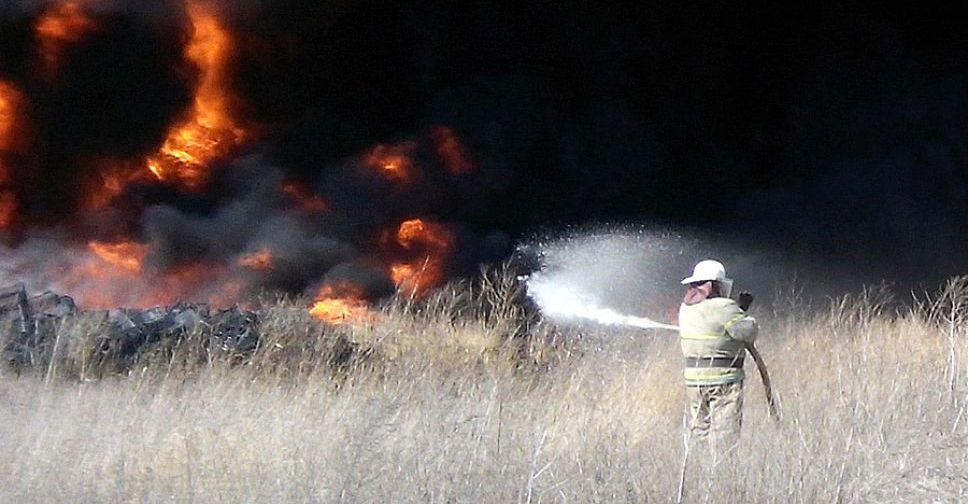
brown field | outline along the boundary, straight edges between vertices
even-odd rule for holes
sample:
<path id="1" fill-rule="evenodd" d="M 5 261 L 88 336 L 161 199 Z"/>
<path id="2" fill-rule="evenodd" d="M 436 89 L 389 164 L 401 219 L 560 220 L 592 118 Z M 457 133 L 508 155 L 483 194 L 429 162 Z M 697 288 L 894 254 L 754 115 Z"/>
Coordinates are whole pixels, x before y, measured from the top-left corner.
<path id="1" fill-rule="evenodd" d="M 492 280 L 456 286 L 417 303 L 398 299 L 371 321 L 334 328 L 309 319 L 299 302 L 280 302 L 265 319 L 262 345 L 248 361 L 210 353 L 192 336 L 163 346 L 120 374 L 91 353 L 99 322 L 83 316 L 63 326 L 50 366 L 19 375 L 7 371 L 0 379 L 0 502 L 675 502 L 683 451 L 681 386 L 677 342 L 672 333 L 556 330 L 543 323 L 521 338 L 523 316 L 510 302 L 507 281 Z M 808 313 L 792 301 L 786 308 L 757 313 L 764 324 L 760 343 L 782 403 L 783 420 L 775 424 L 767 417 L 759 378 L 748 364 L 744 431 L 737 455 L 715 466 L 705 463 L 703 447 L 695 448 L 685 488 L 685 502 L 968 502 L 968 279 L 955 279 L 936 297 L 897 313 L 884 308 L 886 299 L 876 290 L 834 301 L 828 309 Z"/>

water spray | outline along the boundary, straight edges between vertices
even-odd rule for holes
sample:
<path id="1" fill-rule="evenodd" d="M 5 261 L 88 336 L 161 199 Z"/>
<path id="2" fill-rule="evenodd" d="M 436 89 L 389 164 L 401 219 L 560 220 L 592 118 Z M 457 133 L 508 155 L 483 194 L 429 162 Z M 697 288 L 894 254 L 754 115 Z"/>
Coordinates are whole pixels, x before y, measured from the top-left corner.
<path id="1" fill-rule="evenodd" d="M 654 329 L 679 330 L 677 326 L 661 323 L 646 317 L 623 314 L 613 309 L 601 306 L 587 295 L 565 285 L 562 285 L 538 272 L 527 279 L 527 288 L 528 294 L 538 305 L 546 317 L 565 321 L 577 319 L 587 320 L 610 326 L 634 327 L 644 329 Z"/>
<path id="2" fill-rule="evenodd" d="M 610 227 L 598 230 L 571 232 L 548 240 L 520 245 L 515 255 L 518 271 L 526 273 L 522 279 L 526 282 L 527 292 L 546 318 L 563 324 L 587 321 L 607 326 L 628 327 L 643 329 L 679 330 L 676 326 L 660 322 L 651 318 L 632 314 L 647 307 L 659 310 L 671 300 L 665 298 L 668 277 L 681 268 L 676 264 L 682 245 L 677 237 L 665 233 L 636 229 L 616 229 Z"/>

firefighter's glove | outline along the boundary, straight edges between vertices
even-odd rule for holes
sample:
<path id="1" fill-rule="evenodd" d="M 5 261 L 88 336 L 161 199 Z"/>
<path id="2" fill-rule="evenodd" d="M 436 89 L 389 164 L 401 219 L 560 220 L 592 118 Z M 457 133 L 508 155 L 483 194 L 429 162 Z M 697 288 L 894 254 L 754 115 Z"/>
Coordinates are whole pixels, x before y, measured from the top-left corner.
<path id="1" fill-rule="evenodd" d="M 750 307 L 754 299 L 754 297 L 750 292 L 744 291 L 739 293 L 737 302 L 739 306 L 743 311 L 747 311 Z"/>

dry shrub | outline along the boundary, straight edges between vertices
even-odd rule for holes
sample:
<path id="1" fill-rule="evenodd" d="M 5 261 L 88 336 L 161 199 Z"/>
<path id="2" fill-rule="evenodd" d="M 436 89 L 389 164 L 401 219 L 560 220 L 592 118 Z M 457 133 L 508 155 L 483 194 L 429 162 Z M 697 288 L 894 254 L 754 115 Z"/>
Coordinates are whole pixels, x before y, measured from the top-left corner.
<path id="1" fill-rule="evenodd" d="M 308 319 L 301 301 L 281 301 L 264 315 L 262 344 L 249 359 L 215 355 L 191 335 L 124 373 L 94 381 L 77 379 L 92 361 L 81 333 L 72 337 L 50 379 L 8 376 L 0 380 L 0 436 L 7 455 L 0 459 L 0 501 L 8 502 L 277 502 L 668 502 L 674 500 L 683 452 L 681 361 L 674 335 L 653 331 L 562 330 L 530 319 L 498 277 L 455 285 L 425 300 L 395 299 L 372 320 L 337 328 Z M 968 497 L 968 375 L 965 279 L 954 279 L 939 293 L 900 311 L 881 287 L 832 301 L 828 309 L 810 313 L 794 302 L 770 316 L 763 315 L 762 347 L 782 403 L 783 421 L 769 420 L 757 376 L 748 369 L 743 437 L 733 456 L 712 455 L 703 444 L 692 450 L 685 502 L 962 502 Z M 82 322 L 64 331 L 84 331 Z"/>

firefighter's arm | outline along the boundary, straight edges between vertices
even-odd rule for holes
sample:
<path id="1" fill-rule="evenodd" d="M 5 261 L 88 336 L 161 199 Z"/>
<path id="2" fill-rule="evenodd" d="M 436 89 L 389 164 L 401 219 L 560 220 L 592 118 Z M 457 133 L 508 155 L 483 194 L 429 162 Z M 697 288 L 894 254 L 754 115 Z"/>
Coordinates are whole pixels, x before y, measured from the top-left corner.
<path id="1" fill-rule="evenodd" d="M 724 325 L 727 332 L 733 339 L 747 343 L 753 343 L 756 339 L 758 335 L 758 325 L 754 317 L 749 316 L 743 308 L 742 309 L 738 303 L 734 302 L 728 305 L 729 314 L 726 322 Z"/>

